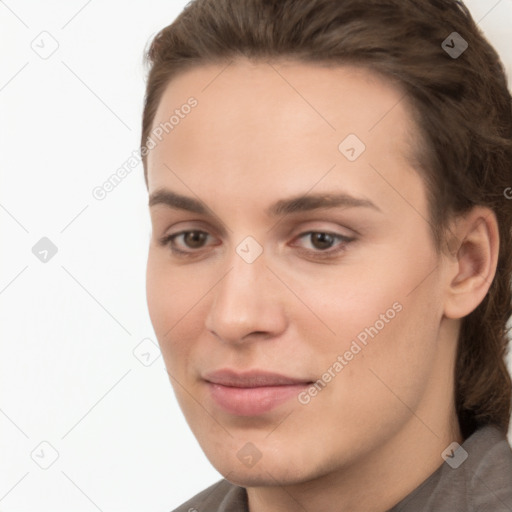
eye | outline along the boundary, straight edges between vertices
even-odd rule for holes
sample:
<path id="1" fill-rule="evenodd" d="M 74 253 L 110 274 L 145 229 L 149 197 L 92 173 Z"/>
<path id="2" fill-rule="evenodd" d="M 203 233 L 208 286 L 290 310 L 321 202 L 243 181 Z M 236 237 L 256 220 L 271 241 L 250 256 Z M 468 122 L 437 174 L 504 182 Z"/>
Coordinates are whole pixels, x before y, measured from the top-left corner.
<path id="1" fill-rule="evenodd" d="M 210 236 L 208 233 L 198 230 L 189 230 L 165 236 L 160 240 L 160 244 L 164 246 L 170 246 L 171 252 L 177 255 L 191 255 L 203 247 L 205 242 Z M 176 240 L 182 240 L 181 248 L 177 246 Z"/>
<path id="2" fill-rule="evenodd" d="M 347 245 L 351 242 L 355 240 L 355 238 L 328 232 L 321 232 L 311 231 L 302 234 L 297 238 L 300 240 L 309 238 L 311 248 L 305 249 L 305 252 L 312 253 L 316 257 L 331 257 L 345 250 Z M 340 242 L 333 250 L 332 248 L 336 241 Z"/>

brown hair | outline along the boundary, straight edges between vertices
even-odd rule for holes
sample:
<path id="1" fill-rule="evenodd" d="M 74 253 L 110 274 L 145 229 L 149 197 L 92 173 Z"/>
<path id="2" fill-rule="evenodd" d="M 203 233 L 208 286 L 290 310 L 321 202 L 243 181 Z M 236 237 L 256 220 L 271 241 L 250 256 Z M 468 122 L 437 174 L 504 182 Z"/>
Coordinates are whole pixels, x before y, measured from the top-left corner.
<path id="1" fill-rule="evenodd" d="M 238 57 L 253 59 L 293 59 L 304 62 L 363 65 L 401 85 L 411 105 L 422 143 L 417 156 L 429 193 L 430 221 L 436 249 L 440 250 L 448 222 L 453 215 L 465 212 L 475 205 L 489 206 L 496 214 L 499 226 L 500 246 L 496 275 L 485 298 L 477 308 L 462 321 L 455 372 L 455 404 L 464 439 L 478 427 L 492 423 L 506 433 L 510 420 L 512 396 L 511 380 L 505 361 L 508 341 L 506 324 L 511 315 L 512 239 L 512 200 L 507 200 L 504 192 L 512 183 L 512 103 L 503 67 L 496 52 L 483 36 L 463 3 L 456 0 L 195 0 L 190 2 L 174 22 L 155 36 L 145 57 L 150 65 L 143 116 L 141 146 L 146 144 L 162 94 L 169 81 L 178 73 L 200 64 L 228 62 Z M 460 34 L 469 46 L 461 56 L 450 56 L 441 45 L 454 31 Z M 147 185 L 147 160 L 143 152 L 144 171 Z M 448 39 L 450 48 L 456 44 Z"/>

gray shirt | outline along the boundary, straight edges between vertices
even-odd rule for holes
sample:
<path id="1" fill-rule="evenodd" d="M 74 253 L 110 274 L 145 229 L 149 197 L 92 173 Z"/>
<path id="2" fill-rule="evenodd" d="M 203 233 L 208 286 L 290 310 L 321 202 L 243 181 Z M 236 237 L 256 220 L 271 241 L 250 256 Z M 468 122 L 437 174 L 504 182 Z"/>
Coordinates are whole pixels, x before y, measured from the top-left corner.
<path id="1" fill-rule="evenodd" d="M 512 512 L 512 450 L 505 435 L 497 427 L 489 425 L 479 429 L 464 441 L 462 448 L 451 452 L 446 457 L 446 461 L 419 486 L 387 512 Z M 246 490 L 223 479 L 198 494 L 172 512 L 249 512 Z"/>

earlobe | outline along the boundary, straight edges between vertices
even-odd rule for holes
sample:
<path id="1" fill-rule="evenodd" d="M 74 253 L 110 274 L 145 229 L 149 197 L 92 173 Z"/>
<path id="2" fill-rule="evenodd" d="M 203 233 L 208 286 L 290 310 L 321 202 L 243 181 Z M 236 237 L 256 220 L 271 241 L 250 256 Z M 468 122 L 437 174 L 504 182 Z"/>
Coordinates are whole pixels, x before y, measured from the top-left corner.
<path id="1" fill-rule="evenodd" d="M 446 296 L 444 313 L 446 317 L 456 319 L 463 318 L 472 312 L 482 301 L 485 297 L 495 276 L 499 249 L 499 235 L 497 219 L 493 211 L 488 208 L 476 207 L 457 219 L 452 229 L 452 238 L 450 243 L 452 256 L 448 264 Z"/>

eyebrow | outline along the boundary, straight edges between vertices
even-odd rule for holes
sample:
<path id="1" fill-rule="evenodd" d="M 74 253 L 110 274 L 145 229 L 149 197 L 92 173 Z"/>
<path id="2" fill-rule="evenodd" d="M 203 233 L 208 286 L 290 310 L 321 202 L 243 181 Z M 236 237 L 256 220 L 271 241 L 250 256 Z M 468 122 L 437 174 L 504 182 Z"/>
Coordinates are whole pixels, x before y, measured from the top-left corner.
<path id="1" fill-rule="evenodd" d="M 329 208 L 342 207 L 366 207 L 381 212 L 380 208 L 368 199 L 355 197 L 346 193 L 331 194 L 329 193 L 323 193 L 319 194 L 298 195 L 287 199 L 280 200 L 273 204 L 266 210 L 266 214 L 270 217 L 281 217 L 290 214 Z M 199 214 L 207 215 L 210 209 L 206 207 L 202 201 L 186 196 L 181 195 L 168 189 L 159 189 L 149 196 L 149 207 L 161 204 L 173 209 L 183 210 Z"/>

